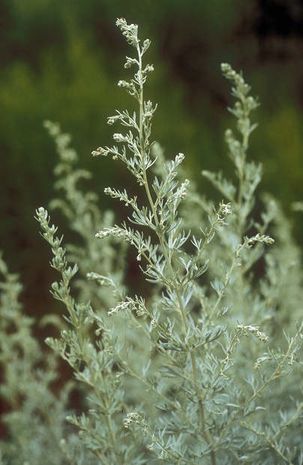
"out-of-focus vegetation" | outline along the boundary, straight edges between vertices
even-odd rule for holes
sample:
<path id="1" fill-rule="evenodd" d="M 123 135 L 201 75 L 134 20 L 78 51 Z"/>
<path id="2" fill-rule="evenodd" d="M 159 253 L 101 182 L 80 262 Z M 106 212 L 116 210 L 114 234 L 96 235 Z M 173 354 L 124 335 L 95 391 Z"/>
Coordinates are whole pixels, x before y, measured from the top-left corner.
<path id="1" fill-rule="evenodd" d="M 262 106 L 259 116 L 260 126 L 256 133 L 252 147 L 254 158 L 263 163 L 265 172 L 263 186 L 277 196 L 287 208 L 292 201 L 303 199 L 303 173 L 301 159 L 303 153 L 302 114 L 303 95 L 302 90 L 303 6 L 299 0 L 253 0 L 249 2 L 238 0 L 214 0 L 210 2 L 191 0 L 162 0 L 158 2 L 147 0 L 87 0 L 83 1 L 65 0 L 0 0 L 0 106 L 1 110 L 0 129 L 1 168 L 0 173 L 0 241 L 13 269 L 21 271 L 26 290 L 25 300 L 45 306 L 45 253 L 39 240 L 33 218 L 34 209 L 52 197 L 53 171 L 55 161 L 53 148 L 42 126 L 45 118 L 59 121 L 63 128 L 74 135 L 74 143 L 82 157 L 81 164 L 94 173 L 93 188 L 100 192 L 107 183 L 118 184 L 125 173 L 113 169 L 107 162 L 97 163 L 89 156 L 93 147 L 110 142 L 108 128 L 102 123 L 112 108 L 132 104 L 112 83 L 120 73 L 121 42 L 113 24 L 116 17 L 125 16 L 129 21 L 140 23 L 148 36 L 153 38 L 152 61 L 159 63 L 150 88 L 151 99 L 162 102 L 155 120 L 154 134 L 169 154 L 182 150 L 187 156 L 187 166 L 203 190 L 207 188 L 200 175 L 201 169 L 227 169 L 222 134 L 227 121 L 224 109 L 227 101 L 219 67 L 220 62 L 230 62 L 236 68 L 244 69 L 259 96 Z"/>

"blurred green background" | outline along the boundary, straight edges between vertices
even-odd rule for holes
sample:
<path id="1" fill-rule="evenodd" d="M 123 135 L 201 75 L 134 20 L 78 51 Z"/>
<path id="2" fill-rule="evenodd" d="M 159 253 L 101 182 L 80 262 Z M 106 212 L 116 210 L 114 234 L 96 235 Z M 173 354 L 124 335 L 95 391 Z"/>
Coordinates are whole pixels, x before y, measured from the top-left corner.
<path id="1" fill-rule="evenodd" d="M 101 194 L 104 186 L 109 184 L 120 185 L 125 183 L 124 173 L 111 168 L 111 163 L 90 157 L 91 150 L 110 141 L 111 129 L 105 123 L 105 118 L 118 108 L 132 104 L 127 95 L 115 86 L 116 81 L 124 77 L 123 61 L 128 49 L 114 24 L 118 16 L 139 24 L 143 35 L 152 39 L 150 58 L 156 69 L 149 86 L 150 99 L 160 103 L 154 126 L 154 137 L 164 146 L 167 155 L 185 152 L 187 166 L 203 192 L 210 192 L 210 188 L 200 175 L 202 169 L 229 169 L 223 139 L 223 131 L 232 121 L 225 108 L 231 102 L 227 83 L 221 77 L 220 62 L 229 62 L 237 69 L 242 69 L 255 94 L 259 96 L 261 106 L 256 115 L 259 127 L 253 138 L 250 155 L 264 165 L 263 189 L 272 192 L 288 208 L 291 202 L 303 199 L 303 171 L 302 167 L 303 143 L 303 85 L 303 1 L 297 0 L 76 0 L 0 0 L 0 110 L 0 145 L 1 155 L 0 184 L 0 246 L 11 269 L 18 271 L 25 286 L 24 301 L 29 312 L 45 312 L 49 301 L 48 249 L 38 234 L 38 227 L 33 218 L 35 207 L 46 205 L 53 196 L 53 168 L 56 162 L 54 147 L 42 126 L 43 120 L 49 119 L 60 122 L 64 130 L 72 133 L 74 145 L 81 158 L 81 164 L 94 173 L 92 188 Z M 296 230 L 299 239 L 302 226 Z"/>

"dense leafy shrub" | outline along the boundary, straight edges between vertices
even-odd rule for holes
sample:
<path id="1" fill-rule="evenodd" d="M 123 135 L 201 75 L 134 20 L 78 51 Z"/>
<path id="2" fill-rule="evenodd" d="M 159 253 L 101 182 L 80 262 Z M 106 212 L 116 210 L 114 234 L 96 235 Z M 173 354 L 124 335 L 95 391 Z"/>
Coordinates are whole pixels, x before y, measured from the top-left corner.
<path id="1" fill-rule="evenodd" d="M 262 174 L 262 167 L 248 159 L 249 138 L 256 126 L 250 119 L 257 103 L 243 77 L 226 64 L 222 65 L 223 74 L 231 83 L 235 103 L 231 110 L 236 119 L 236 131 L 228 129 L 225 134 L 229 157 L 234 167 L 234 179 L 226 179 L 222 173 L 202 172 L 224 199 L 219 205 L 200 196 L 193 185 L 184 176 L 181 167 L 184 155 L 180 153 L 167 161 L 160 146 L 152 140 L 152 120 L 157 107 L 144 97 L 144 88 L 153 67 L 143 61 L 151 41 L 138 39 L 138 27 L 120 19 L 116 23 L 136 54 L 126 59 L 125 68 L 134 68 L 134 76 L 118 83 L 135 99 L 136 110 L 119 110 L 107 119 L 110 125 L 121 124 L 122 130 L 113 134 L 115 145 L 97 148 L 92 155 L 110 156 L 123 164 L 137 182 L 136 192 L 108 187 L 104 193 L 126 205 L 130 212 L 126 221 L 116 225 L 112 212 L 100 213 L 96 196 L 80 189 L 79 180 L 90 175 L 76 167 L 77 155 L 69 146 L 70 138 L 55 124 L 48 122 L 46 126 L 55 140 L 60 161 L 56 169 L 57 186 L 64 194 L 50 206 L 60 208 L 67 218 L 71 229 L 81 237 L 81 246 L 65 246 L 46 209 L 40 207 L 36 213 L 44 237 L 52 249 L 51 265 L 60 275 L 50 291 L 65 307 L 64 318 L 59 322 L 52 316 L 45 319 L 58 327 L 59 337 L 45 340 L 52 352 L 43 351 L 32 335 L 30 320 L 22 314 L 18 298 L 20 287 L 16 277 L 9 274 L 2 260 L 1 307 L 1 361 L 4 371 L 2 394 L 11 406 L 11 411 L 3 417 L 8 429 L 8 439 L 3 445 L 3 464 L 148 464 L 152 463 L 225 465 L 237 463 L 258 464 L 303 464 L 302 369 L 302 274 L 299 251 L 292 239 L 290 227 L 277 202 L 269 196 L 255 196 Z M 134 248 L 139 270 L 147 284 L 144 296 L 126 285 L 127 262 Z M 52 392 L 60 356 L 73 369 L 74 379 L 64 385 L 57 396 Z M 78 390 L 83 400 L 77 412 L 69 402 L 70 390 Z"/>

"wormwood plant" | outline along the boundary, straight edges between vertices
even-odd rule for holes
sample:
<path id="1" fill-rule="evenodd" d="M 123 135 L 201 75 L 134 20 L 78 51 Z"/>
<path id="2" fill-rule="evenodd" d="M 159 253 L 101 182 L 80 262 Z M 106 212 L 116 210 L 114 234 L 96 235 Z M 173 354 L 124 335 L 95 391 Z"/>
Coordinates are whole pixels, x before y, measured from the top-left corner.
<path id="1" fill-rule="evenodd" d="M 98 203 L 98 196 L 93 192 L 84 190 L 81 184 L 91 178 L 91 173 L 86 170 L 77 167 L 78 157 L 76 152 L 71 146 L 71 136 L 62 132 L 58 124 L 47 121 L 43 124 L 55 142 L 59 160 L 54 171 L 56 178 L 55 188 L 61 195 L 50 202 L 50 208 L 60 210 L 67 220 L 70 229 L 79 236 L 81 242 L 79 247 L 69 243 L 67 247 L 71 260 L 77 263 L 80 270 L 77 285 L 81 292 L 82 299 L 89 298 L 99 305 L 112 305 L 115 301 L 112 293 L 108 292 L 105 283 L 113 283 L 122 293 L 125 264 L 125 245 L 121 244 L 118 251 L 109 239 L 104 242 L 103 247 L 99 246 L 98 242 L 94 237 L 97 229 L 113 226 L 114 216 L 112 211 L 101 212 Z M 103 286 L 95 285 L 98 280 L 103 280 Z M 85 276 L 89 273 L 89 282 Z M 111 276 L 110 282 L 106 276 Z M 93 269 L 95 273 L 90 273 Z"/>
<path id="2" fill-rule="evenodd" d="M 19 297 L 22 287 L 18 280 L 18 276 L 9 273 L 6 265 L 1 257 L 0 270 L 3 280 L 0 284 L 0 344 L 1 350 L 0 363 L 3 376 L 0 392 L 1 398 L 5 400 L 8 410 L 0 419 L 6 427 L 7 439 L 0 444 L 5 464 L 69 464 L 86 465 L 94 463 L 91 453 L 80 445 L 73 429 L 66 421 L 67 415 L 71 413 L 69 398 L 70 392 L 76 388 L 73 382 L 62 383 L 61 369 L 57 356 L 51 352 L 45 353 L 33 334 L 33 319 L 24 315 Z M 102 279 L 106 282 L 106 277 L 95 272 L 88 283 L 85 275 L 87 270 L 93 268 L 100 272 L 111 273 L 112 279 L 122 292 L 123 286 L 120 282 L 123 275 L 123 246 L 117 258 L 108 240 L 102 249 L 96 247 L 96 241 L 90 240 L 96 228 L 112 224 L 112 212 L 105 212 L 102 216 L 97 204 L 97 196 L 82 189 L 79 182 L 90 177 L 90 173 L 77 167 L 77 154 L 70 146 L 70 136 L 62 133 L 59 126 L 47 121 L 45 126 L 55 141 L 59 159 L 55 172 L 57 179 L 56 188 L 64 194 L 50 203 L 50 208 L 59 208 L 68 219 L 70 229 L 78 234 L 82 240 L 82 247 L 68 246 L 71 258 L 79 263 L 81 274 L 75 284 L 75 289 L 79 298 L 84 298 L 88 294 L 97 305 L 113 304 L 116 300 L 112 293 L 104 292 L 104 287 L 96 286 L 96 280 Z M 42 320 L 43 325 L 50 324 L 62 329 L 65 321 L 59 322 L 57 315 L 45 315 Z M 60 385 L 60 390 L 57 395 L 56 385 Z"/>
<path id="3" fill-rule="evenodd" d="M 235 103 L 231 110 L 236 119 L 236 130 L 226 130 L 228 154 L 234 167 L 234 179 L 227 180 L 221 173 L 202 172 L 224 198 L 218 205 L 200 196 L 193 184 L 183 177 L 183 154 L 178 154 L 171 160 L 166 160 L 160 147 L 152 138 L 152 122 L 157 106 L 145 98 L 145 86 L 153 69 L 144 59 L 151 41 L 138 38 L 138 27 L 119 18 L 117 25 L 135 54 L 126 58 L 125 69 L 134 69 L 133 77 L 117 83 L 133 97 L 134 110 L 119 110 L 107 119 L 110 125 L 120 124 L 121 129 L 113 134 L 114 144 L 93 150 L 93 156 L 110 156 L 126 168 L 138 185 L 136 195 L 125 188 L 106 187 L 105 194 L 129 207 L 129 215 L 122 224 L 113 224 L 113 218 L 99 213 L 94 195 L 78 190 L 77 180 L 88 175 L 73 169 L 76 153 L 69 148 L 69 140 L 55 124 L 47 123 L 48 130 L 55 139 L 60 158 L 56 172 L 59 178 L 58 187 L 64 190 L 66 200 L 58 202 L 73 228 L 82 238 L 82 247 L 64 247 L 62 237 L 52 223 L 48 211 L 41 207 L 35 212 L 44 237 L 52 249 L 51 265 L 59 274 L 59 280 L 52 284 L 52 295 L 65 305 L 64 326 L 58 338 L 48 338 L 46 343 L 72 367 L 76 383 L 86 400 L 81 414 L 69 413 L 70 431 L 65 424 L 60 443 L 66 457 L 56 463 L 118 465 L 160 464 L 223 465 L 239 463 L 267 465 L 282 464 L 303 465 L 302 337 L 302 274 L 299 251 L 293 242 L 289 225 L 278 204 L 268 196 L 256 198 L 256 191 L 261 178 L 261 167 L 248 159 L 249 138 L 255 127 L 250 115 L 258 105 L 243 77 L 224 64 L 221 71 L 231 83 Z M 138 266 L 147 287 L 146 295 L 140 295 L 123 284 L 125 264 L 119 257 L 126 249 L 124 244 L 135 250 Z M 72 426 L 79 430 L 78 449 L 83 455 L 72 453 L 74 441 Z M 80 287 L 72 288 L 75 276 Z M 84 280 L 86 272 L 93 282 Z"/>
<path id="4" fill-rule="evenodd" d="M 57 378 L 57 357 L 50 353 L 45 361 L 40 345 L 32 333 L 33 320 L 22 313 L 22 308 L 19 302 L 19 295 L 22 288 L 16 275 L 9 273 L 6 265 L 0 256 L 0 267 L 1 277 L 0 288 L 1 292 L 0 305 L 0 349 L 0 362 L 4 379 L 0 392 L 1 397 L 5 399 L 10 409 L 1 419 L 5 424 L 9 433 L 10 441 L 1 443 L 1 450 L 6 461 L 3 463 L 38 465 L 42 463 L 49 465 L 54 465 L 62 462 L 63 454 L 58 445 L 64 435 L 64 425 L 67 412 L 67 400 L 69 392 L 69 383 L 64 387 L 58 397 L 54 396 L 50 387 Z M 53 450 L 52 454 L 45 454 L 45 450 Z"/>

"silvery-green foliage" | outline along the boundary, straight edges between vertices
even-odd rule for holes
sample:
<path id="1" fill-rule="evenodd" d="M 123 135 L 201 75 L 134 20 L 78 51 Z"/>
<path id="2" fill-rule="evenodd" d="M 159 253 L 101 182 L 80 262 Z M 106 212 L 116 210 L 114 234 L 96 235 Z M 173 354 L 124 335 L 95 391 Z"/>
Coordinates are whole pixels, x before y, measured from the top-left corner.
<path id="1" fill-rule="evenodd" d="M 57 228 L 50 224 L 50 219 L 47 211 L 41 207 L 37 211 L 37 219 L 40 223 L 45 240 L 50 244 L 53 255 L 51 266 L 60 273 L 60 280 L 52 284 L 52 295 L 66 306 L 67 314 L 65 318 L 69 327 L 62 331 L 59 339 L 49 338 L 45 342 L 71 366 L 74 371 L 76 379 L 87 389 L 89 406 L 89 411 L 78 416 L 72 415 L 68 418 L 71 423 L 79 428 L 83 443 L 103 464 L 122 463 L 122 457 L 128 461 L 132 461 L 136 444 L 131 445 L 125 450 L 124 438 L 126 434 L 123 427 L 124 397 L 122 378 L 120 371 L 117 367 L 119 361 L 115 355 L 115 351 L 119 350 L 120 344 L 117 338 L 115 328 L 107 314 L 96 313 L 89 302 L 79 303 L 71 296 L 70 281 L 78 271 L 78 267 L 69 265 L 66 252 L 62 245 L 62 237 L 57 236 Z"/>
<path id="2" fill-rule="evenodd" d="M 222 283 L 224 279 L 224 274 L 227 263 L 232 257 L 234 249 L 242 242 L 244 237 L 254 231 L 254 234 L 262 236 L 266 233 L 270 219 L 268 215 L 263 214 L 261 223 L 257 223 L 252 216 L 252 211 L 255 204 L 255 193 L 261 179 L 261 166 L 248 159 L 249 138 L 256 126 L 251 120 L 251 112 L 256 109 L 258 105 L 256 99 L 250 95 L 250 88 L 246 83 L 242 75 L 237 73 L 228 64 L 222 64 L 221 68 L 225 77 L 232 82 L 232 94 L 235 99 L 235 104 L 229 111 L 235 116 L 237 134 L 229 128 L 225 134 L 229 157 L 234 167 L 235 180 L 225 179 L 221 173 L 211 173 L 203 170 L 203 175 L 211 181 L 216 189 L 231 203 L 233 212 L 229 219 L 228 229 L 221 234 L 220 247 L 213 249 L 214 256 L 210 263 L 210 269 L 213 262 L 216 274 L 219 266 L 223 272 Z M 243 315 L 243 302 L 247 298 L 254 297 L 250 280 L 248 276 L 252 268 L 263 254 L 263 247 L 261 242 L 257 247 L 247 248 L 243 255 L 243 266 L 239 268 L 233 287 L 239 288 L 237 293 L 230 287 L 233 302 L 235 308 L 235 294 L 239 299 L 239 306 L 238 315 Z M 250 310 L 246 316 L 260 317 Z M 263 316 L 266 309 L 260 309 Z M 248 305 L 251 309 L 252 302 Z"/>
<path id="3" fill-rule="evenodd" d="M 266 279 L 261 281 L 261 293 L 267 301 L 267 306 L 271 309 L 271 313 L 274 325 L 273 330 L 279 328 L 279 333 L 284 326 L 289 327 L 293 325 L 301 318 L 302 312 L 301 308 L 303 275 L 302 271 L 301 252 L 299 247 L 294 241 L 292 236 L 291 225 L 282 210 L 278 202 L 270 196 L 266 194 L 264 201 L 267 207 L 266 215 L 271 216 L 271 226 L 273 234 L 276 239 L 276 246 L 271 248 L 265 257 L 266 265 Z"/>
<path id="4" fill-rule="evenodd" d="M 60 161 L 55 168 L 55 173 L 57 180 L 55 186 L 61 195 L 50 203 L 50 208 L 59 208 L 63 213 L 68 221 L 69 227 L 81 237 L 81 244 L 77 246 L 70 244 L 66 245 L 70 262 L 76 262 L 79 269 L 75 282 L 80 291 L 79 298 L 83 300 L 89 299 L 98 313 L 102 312 L 109 307 L 113 307 L 125 296 L 126 286 L 123 282 L 126 268 L 125 255 L 127 245 L 123 242 L 114 241 L 110 238 L 104 240 L 101 247 L 95 234 L 101 227 L 108 228 L 113 224 L 114 215 L 112 211 L 101 212 L 98 203 L 98 198 L 94 193 L 84 191 L 80 181 L 91 179 L 91 173 L 77 167 L 78 157 L 74 149 L 70 147 L 71 138 L 68 134 L 62 133 L 59 124 L 46 121 L 45 126 L 55 142 Z M 136 330 L 125 326 L 124 321 L 115 324 L 120 326 L 120 330 L 130 345 L 133 341 L 137 339 Z M 138 393 L 135 385 L 129 391 L 138 398 Z"/>
<path id="5" fill-rule="evenodd" d="M 3 463 L 21 465 L 27 464 L 36 465 L 43 463 L 47 465 L 66 465 L 65 455 L 60 446 L 60 441 L 67 432 L 65 418 L 68 411 L 68 397 L 70 386 L 68 382 L 57 397 L 52 391 L 52 384 L 58 379 L 58 361 L 55 355 L 50 353 L 46 356 L 33 334 L 32 326 L 34 320 L 24 314 L 19 298 L 22 288 L 18 280 L 18 276 L 9 272 L 5 263 L 0 256 L 0 271 L 1 275 L 0 290 L 0 363 L 3 379 L 0 388 L 0 396 L 6 403 L 9 410 L 1 418 L 7 429 L 7 438 L 0 445 L 3 456 Z"/>
<path id="6" fill-rule="evenodd" d="M 98 241 L 94 239 L 95 232 L 102 227 L 109 227 L 113 224 L 114 216 L 112 211 L 100 212 L 98 196 L 93 192 L 84 190 L 81 184 L 91 178 L 91 173 L 78 167 L 78 156 L 75 150 L 70 146 L 71 140 L 70 135 L 62 132 L 60 126 L 47 120 L 44 124 L 50 135 L 54 140 L 59 159 L 54 171 L 56 178 L 55 188 L 60 196 L 50 202 L 50 209 L 60 209 L 68 222 L 69 228 L 77 234 L 81 240 L 81 244 L 77 246 L 71 244 L 67 246 L 71 259 L 78 264 L 80 272 L 76 283 L 80 288 L 83 298 L 90 298 L 101 306 L 112 305 L 115 301 L 114 295 L 105 288 L 98 285 L 98 281 L 106 281 L 105 275 L 111 275 L 111 281 L 107 283 L 110 288 L 114 286 L 122 291 L 125 265 L 124 261 L 125 249 L 123 244 L 114 244 L 109 240 L 104 242 L 103 247 L 99 247 Z M 88 283 L 85 276 L 90 272 Z M 90 273 L 93 269 L 95 273 Z"/>
<path id="7" fill-rule="evenodd" d="M 80 465 L 145 465 L 165 463 L 169 465 L 228 465 L 232 464 L 299 465 L 303 464 L 302 321 L 302 275 L 299 252 L 292 239 L 289 225 L 277 203 L 268 197 L 263 200 L 263 212 L 255 217 L 256 191 L 261 179 L 261 167 L 248 158 L 249 138 L 256 125 L 251 120 L 251 113 L 258 105 L 243 77 L 226 65 L 222 66 L 223 75 L 231 82 L 235 104 L 231 111 L 236 119 L 236 131 L 228 130 L 226 134 L 228 153 L 235 170 L 235 179 L 228 180 L 221 174 L 203 172 L 224 198 L 218 205 L 200 196 L 193 184 L 183 177 L 182 163 L 185 156 L 180 153 L 167 160 L 159 145 L 152 140 L 152 122 L 157 106 L 145 98 L 145 86 L 153 69 L 144 59 L 151 41 L 139 39 L 137 26 L 120 19 L 116 23 L 134 53 L 126 58 L 125 68 L 133 71 L 132 77 L 118 83 L 134 100 L 133 110 L 121 109 L 107 119 L 110 125 L 121 125 L 113 135 L 114 144 L 94 149 L 93 156 L 108 156 L 123 164 L 138 183 L 136 195 L 124 187 L 107 187 L 104 193 L 128 206 L 129 215 L 122 224 L 107 223 L 99 213 L 93 196 L 86 196 L 76 185 L 80 174 L 73 167 L 75 153 L 68 147 L 69 141 L 56 125 L 47 124 L 55 138 L 61 160 L 57 172 L 66 194 L 65 202 L 60 204 L 74 229 L 84 240 L 82 249 L 66 248 L 47 212 L 42 206 L 36 213 L 44 237 L 52 249 L 51 265 L 59 274 L 59 279 L 52 284 L 52 295 L 66 307 L 65 324 L 58 338 L 47 338 L 47 344 L 71 366 L 75 379 L 86 399 L 82 413 L 72 413 L 67 420 L 79 430 L 79 438 L 64 433 L 57 442 L 68 463 Z M 113 245 L 124 243 L 134 249 L 138 266 L 147 285 L 146 296 L 127 291 L 122 282 L 123 269 L 118 280 Z M 79 274 L 83 291 L 75 298 L 71 283 Z M 91 289 L 83 277 L 88 271 L 100 288 Z M 102 267 L 104 249 L 109 248 L 111 258 L 107 266 Z M 197 215 L 194 219 L 189 213 L 190 208 Z"/>
<path id="8" fill-rule="evenodd" d="M 2 283 L 1 342 L 1 359 L 4 375 L 4 380 L 1 393 L 11 411 L 1 419 L 8 425 L 9 441 L 4 459 L 16 463 L 25 463 L 40 464 L 44 459 L 45 451 L 54 447 L 54 453 L 48 455 L 49 464 L 74 463 L 78 465 L 95 463 L 87 451 L 79 446 L 79 441 L 75 440 L 74 429 L 67 424 L 69 392 L 72 386 L 69 382 L 63 390 L 59 399 L 52 393 L 59 376 L 57 358 L 53 353 L 42 351 L 32 332 L 32 319 L 22 314 L 22 309 L 17 300 L 21 287 L 17 281 L 17 277 L 8 273 L 5 264 L 1 260 L 1 270 L 6 280 Z M 68 246 L 72 258 L 78 262 L 81 269 L 76 285 L 80 290 L 80 296 L 84 298 L 88 295 L 98 304 L 98 311 L 103 312 L 105 305 L 114 305 L 118 297 L 124 294 L 124 287 L 121 283 L 124 272 L 124 246 L 115 246 L 120 252 L 114 254 L 114 246 L 108 240 L 101 249 L 93 239 L 95 231 L 102 226 L 109 226 L 113 220 L 113 212 L 105 212 L 102 216 L 98 206 L 98 200 L 95 194 L 80 190 L 79 181 L 90 178 L 90 172 L 76 168 L 78 158 L 76 152 L 70 148 L 70 135 L 62 133 L 58 125 L 47 121 L 45 125 L 55 141 L 60 160 L 55 169 L 57 180 L 55 187 L 64 194 L 50 203 L 52 208 L 60 208 L 68 220 L 70 228 L 82 238 L 82 246 Z M 54 323 L 58 327 L 58 319 L 53 315 L 48 315 L 43 318 L 44 323 Z M 85 274 L 94 268 L 88 283 Z M 104 277 L 111 272 L 111 279 Z M 32 424 L 31 428 L 25 425 Z M 100 282 L 105 284 L 102 288 Z M 64 324 L 59 322 L 59 327 Z"/>
<path id="9" fill-rule="evenodd" d="M 127 24 L 124 20 L 118 20 L 117 24 L 135 51 L 135 58 L 127 58 L 125 68 L 135 67 L 134 77 L 127 81 L 118 81 L 137 101 L 138 111 L 119 111 L 107 120 L 110 125 L 120 122 L 127 132 L 116 132 L 113 137 L 116 145 L 96 149 L 92 155 L 110 156 L 123 162 L 142 188 L 143 193 L 141 203 L 126 192 L 107 187 L 105 193 L 129 205 L 131 209 L 130 222 L 101 230 L 96 237 L 105 238 L 111 236 L 123 239 L 135 248 L 140 267 L 147 281 L 156 285 L 160 296 L 147 304 L 138 321 L 154 350 L 145 374 L 145 383 L 150 381 L 150 388 L 155 400 L 155 412 L 146 411 L 144 404 L 126 417 L 126 424 L 159 461 L 170 463 L 253 463 L 295 463 L 301 447 L 302 410 L 302 391 L 298 389 L 296 398 L 291 397 L 282 379 L 294 372 L 294 380 L 302 370 L 299 355 L 301 350 L 302 322 L 291 336 L 283 335 L 285 343 L 275 347 L 266 321 L 271 319 L 271 312 L 253 279 L 253 266 L 264 254 L 264 246 L 272 245 L 273 239 L 266 234 L 271 216 L 264 214 L 260 224 L 253 221 L 251 216 L 255 201 L 255 191 L 261 179 L 261 167 L 247 160 L 249 138 L 256 125 L 250 121 L 250 114 L 257 104 L 242 76 L 226 65 L 221 66 L 226 77 L 233 82 L 233 92 L 236 102 L 232 112 L 237 118 L 238 139 L 230 129 L 226 133 L 229 155 L 235 167 L 237 182 L 226 181 L 221 175 L 204 173 L 227 199 L 216 208 L 209 207 L 209 224 L 193 236 L 183 224 L 179 206 L 187 194 L 188 181 L 179 182 L 177 173 L 184 156 L 180 153 L 171 161 L 163 161 L 162 174 L 157 168 L 151 141 L 151 123 L 156 106 L 144 99 L 144 86 L 152 66 L 143 64 L 143 58 L 150 41 L 140 41 L 136 26 Z M 130 309 L 125 299 L 115 311 L 124 311 Z M 282 396 L 287 413 L 279 409 L 278 396 Z M 271 395 L 274 388 L 277 396 Z"/>

